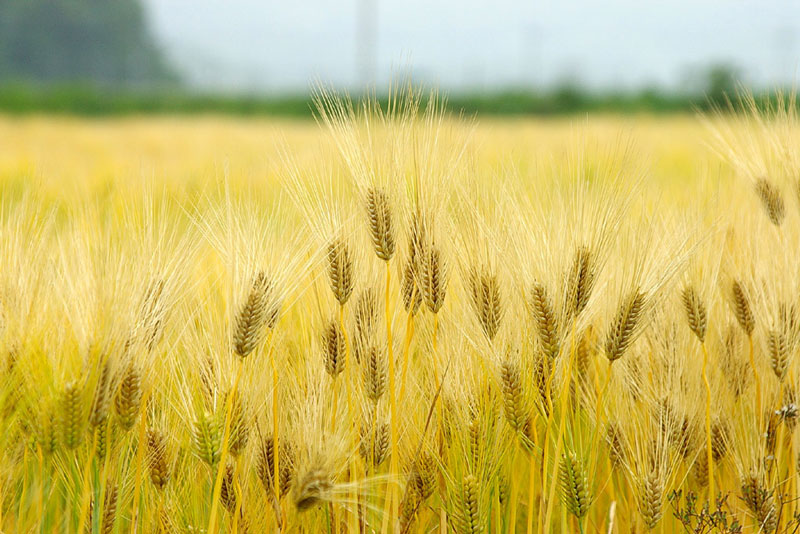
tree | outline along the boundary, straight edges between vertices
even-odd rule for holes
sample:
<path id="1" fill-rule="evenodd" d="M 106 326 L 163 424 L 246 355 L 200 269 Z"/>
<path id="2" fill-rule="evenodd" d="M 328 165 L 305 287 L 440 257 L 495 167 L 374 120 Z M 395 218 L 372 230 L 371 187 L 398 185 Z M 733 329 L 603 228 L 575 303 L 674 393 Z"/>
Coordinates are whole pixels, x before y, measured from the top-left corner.
<path id="1" fill-rule="evenodd" d="M 143 8 L 138 0 L 0 0 L 0 81 L 71 82 L 87 82 L 101 84 L 147 84 L 175 81 L 176 77 L 157 47 L 146 26 Z"/>

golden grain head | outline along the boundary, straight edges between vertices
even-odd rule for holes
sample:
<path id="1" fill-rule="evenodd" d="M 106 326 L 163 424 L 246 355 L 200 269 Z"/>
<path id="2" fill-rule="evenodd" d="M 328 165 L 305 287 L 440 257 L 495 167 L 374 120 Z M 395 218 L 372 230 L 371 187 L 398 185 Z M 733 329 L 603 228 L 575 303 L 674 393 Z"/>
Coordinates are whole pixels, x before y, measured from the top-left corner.
<path id="1" fill-rule="evenodd" d="M 474 268 L 470 271 L 469 282 L 472 303 L 479 322 L 484 333 L 490 341 L 493 341 L 499 329 L 504 313 L 504 306 L 497 274 L 485 269 Z"/>
<path id="2" fill-rule="evenodd" d="M 731 294 L 734 310 L 734 314 L 741 328 L 748 336 L 752 336 L 755 326 L 755 319 L 747 292 L 742 284 L 739 280 L 733 280 L 731 287 Z"/>
<path id="3" fill-rule="evenodd" d="M 589 247 L 585 246 L 580 246 L 576 251 L 570 269 L 567 274 L 565 282 L 565 311 L 571 315 L 578 315 L 584 310 L 588 302 L 594 287 L 596 275 L 595 257 Z"/>
<path id="4" fill-rule="evenodd" d="M 776 226 L 780 226 L 785 216 L 785 205 L 781 191 L 774 183 L 765 178 L 761 178 L 756 181 L 755 188 L 756 193 L 759 198 L 770 221 Z"/>
<path id="5" fill-rule="evenodd" d="M 352 254 L 348 245 L 344 240 L 338 239 L 334 239 L 329 243 L 327 251 L 329 284 L 334 295 L 340 305 L 344 306 L 350 297 L 352 293 L 354 285 L 354 267 Z"/>
<path id="6" fill-rule="evenodd" d="M 643 318 L 646 296 L 638 289 L 633 289 L 622 301 L 606 337 L 605 350 L 606 357 L 612 362 L 622 357 L 633 342 L 640 329 Z"/>
<path id="7" fill-rule="evenodd" d="M 393 257 L 395 250 L 395 232 L 393 215 L 391 203 L 388 194 L 384 191 L 373 187 L 368 190 L 365 199 L 369 231 L 375 253 L 381 260 L 388 261 Z"/>
<path id="8" fill-rule="evenodd" d="M 258 345 L 264 326 L 275 321 L 271 317 L 270 301 L 271 283 L 265 272 L 258 272 L 253 278 L 246 300 L 240 307 L 235 323 L 233 338 L 233 347 L 236 354 L 243 358 L 249 355 Z"/>
<path id="9" fill-rule="evenodd" d="M 705 342 L 705 338 L 707 327 L 707 323 L 706 308 L 697 291 L 690 285 L 686 285 L 681 293 L 681 297 L 684 307 L 689 327 L 701 343 Z"/>

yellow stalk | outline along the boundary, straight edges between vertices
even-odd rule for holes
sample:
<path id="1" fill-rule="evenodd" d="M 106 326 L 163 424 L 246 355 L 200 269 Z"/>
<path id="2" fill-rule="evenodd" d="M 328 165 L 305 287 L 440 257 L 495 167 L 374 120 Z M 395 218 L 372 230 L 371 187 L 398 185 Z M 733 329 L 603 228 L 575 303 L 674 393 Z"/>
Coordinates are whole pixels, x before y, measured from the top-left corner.
<path id="1" fill-rule="evenodd" d="M 394 476 L 397 472 L 397 456 L 398 428 L 399 422 L 397 418 L 395 374 L 395 363 L 393 353 L 392 324 L 390 305 L 390 293 L 391 271 L 388 260 L 386 263 L 386 298 L 385 309 L 389 366 L 389 381 L 391 430 L 390 471 L 390 475 Z M 396 518 L 397 498 L 395 489 L 393 484 L 390 490 L 391 498 L 391 510 L 390 521 L 393 526 Z"/>
<path id="2" fill-rule="evenodd" d="M 211 510 L 207 532 L 216 532 L 218 503 L 220 495 L 222 482 L 224 475 L 227 457 L 229 450 L 228 443 L 231 430 L 233 399 L 237 393 L 239 383 L 241 378 L 243 366 L 243 359 L 239 359 L 237 372 L 232 390 L 226 399 L 225 410 L 225 422 L 224 426 L 222 447 L 213 489 L 212 496 Z"/>
<path id="3" fill-rule="evenodd" d="M 359 443 L 355 427 L 356 423 L 356 414 L 352 398 L 352 385 L 351 381 L 345 377 L 346 383 L 347 403 L 350 421 L 351 433 L 353 437 L 353 445 L 356 451 Z M 344 305 L 339 305 L 339 318 L 340 328 L 343 334 L 345 341 L 345 359 L 346 371 L 353 367 L 350 351 L 350 343 L 344 321 Z M 360 512 L 359 507 L 359 495 L 357 487 L 354 486 L 351 498 L 356 504 L 355 511 L 349 515 L 350 519 L 350 530 L 358 533 L 358 520 Z M 355 482 L 357 475 L 357 470 L 355 457 L 351 457 L 349 469 L 351 482 Z"/>
<path id="4" fill-rule="evenodd" d="M 708 354 L 704 341 L 701 345 L 703 353 L 703 359 L 702 376 L 706 391 L 705 421 L 706 433 L 706 449 L 709 485 L 709 503 L 713 510 L 714 503 L 716 498 L 715 489 L 712 449 L 711 428 L 711 389 L 707 374 Z"/>
<path id="5" fill-rule="evenodd" d="M 236 484 L 235 482 L 237 500 L 235 508 L 233 522 L 231 530 L 231 533 L 236 534 L 238 531 L 239 519 L 241 512 L 242 502 L 243 498 L 243 494 L 240 483 L 239 478 L 238 468 L 237 468 L 234 475 L 236 478 Z"/>
<path id="6" fill-rule="evenodd" d="M 407 373 L 410 348 L 410 344 L 414 333 L 414 315 L 410 310 L 407 315 L 406 330 L 404 339 L 403 354 L 402 353 L 403 365 L 401 379 L 401 384 L 399 397 L 402 401 L 405 397 L 405 393 Z"/>
<path id="7" fill-rule="evenodd" d="M 754 348 L 752 335 L 748 335 L 749 349 L 749 359 L 754 378 L 754 380 L 756 391 L 756 407 L 757 411 L 756 415 L 760 430 L 763 415 L 762 412 L 761 386 L 758 372 L 756 366 L 754 355 Z"/>
<path id="8" fill-rule="evenodd" d="M 37 515 L 40 527 L 44 519 L 44 465 L 43 452 L 40 443 L 37 443 L 37 455 L 39 471 L 39 484 L 37 500 Z"/>
<path id="9" fill-rule="evenodd" d="M 516 474 L 516 470 L 512 470 L 511 477 L 510 513 L 510 518 L 509 525 L 507 530 L 509 534 L 514 534 L 516 527 L 517 502 L 518 498 L 518 478 Z M 512 456 L 512 465 L 516 465 L 516 462 L 519 450 L 519 436 L 517 436 L 514 441 Z"/>
<path id="10" fill-rule="evenodd" d="M 502 515 L 500 507 L 499 496 L 499 485 L 497 481 L 495 481 L 494 488 L 493 502 L 492 505 L 494 518 L 495 530 L 496 534 L 502 534 Z"/>
<path id="11" fill-rule="evenodd" d="M 545 517 L 545 528 L 549 527 L 554 504 L 557 471 L 559 466 L 559 460 L 563 443 L 563 437 L 567 415 L 568 407 L 568 397 L 572 376 L 573 361 L 576 353 L 574 344 L 575 330 L 575 326 L 573 322 L 570 347 L 570 355 L 565 374 L 565 378 L 560 397 L 561 412 L 559 416 L 559 428 L 555 444 L 556 448 L 553 458 L 553 468 L 551 474 L 548 492 L 547 511 Z"/>
<path id="12" fill-rule="evenodd" d="M 97 433 L 93 432 L 92 444 L 89 456 L 85 465 L 82 477 L 82 481 L 81 496 L 79 512 L 79 526 L 77 532 L 81 533 L 86 531 L 84 530 L 87 512 L 89 504 L 89 497 L 90 491 L 87 490 L 90 467 L 94 459 L 97 439 Z"/>
<path id="13" fill-rule="evenodd" d="M 26 445 L 23 452 L 22 469 L 22 488 L 20 498 L 18 505 L 18 513 L 20 518 L 26 517 L 23 513 L 23 506 L 27 496 L 27 470 L 28 448 Z"/>
<path id="14" fill-rule="evenodd" d="M 142 477 L 142 466 L 144 458 L 146 426 L 146 421 L 145 412 L 149 398 L 150 391 L 149 389 L 144 392 L 141 401 L 141 409 L 142 413 L 139 414 L 138 435 L 138 444 L 136 458 L 134 493 L 133 510 L 132 530 L 135 534 L 138 530 L 138 526 L 139 508 L 141 495 Z"/>
<path id="15" fill-rule="evenodd" d="M 526 534 L 533 534 L 533 511 L 535 487 L 535 474 L 536 472 L 533 451 L 531 451 L 529 457 L 529 476 L 527 508 L 527 523 Z M 534 443 L 537 442 L 535 423 L 532 423 L 534 428 Z"/>

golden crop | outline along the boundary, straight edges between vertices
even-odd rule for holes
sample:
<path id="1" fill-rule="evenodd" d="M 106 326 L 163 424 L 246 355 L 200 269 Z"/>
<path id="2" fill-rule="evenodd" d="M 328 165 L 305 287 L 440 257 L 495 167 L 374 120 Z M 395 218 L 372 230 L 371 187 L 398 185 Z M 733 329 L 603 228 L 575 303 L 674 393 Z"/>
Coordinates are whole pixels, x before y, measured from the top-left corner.
<path id="1" fill-rule="evenodd" d="M 102 119 L 0 118 L 0 532 L 239 532 L 330 533 L 503 532 L 793 532 L 799 528 L 797 398 L 800 342 L 800 130 L 791 100 L 736 116 L 481 120 L 453 117 L 405 92 L 387 109 L 353 107 L 329 94 L 319 98 L 320 124 L 211 117 Z"/>

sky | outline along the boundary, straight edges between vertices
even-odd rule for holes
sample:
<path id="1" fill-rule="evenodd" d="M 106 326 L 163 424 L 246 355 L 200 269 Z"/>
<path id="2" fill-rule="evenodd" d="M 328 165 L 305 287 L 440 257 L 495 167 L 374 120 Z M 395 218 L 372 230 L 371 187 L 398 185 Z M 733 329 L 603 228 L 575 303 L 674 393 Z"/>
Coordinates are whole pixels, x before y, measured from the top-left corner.
<path id="1" fill-rule="evenodd" d="M 321 81 L 352 89 L 371 84 L 381 87 L 409 70 L 415 80 L 451 90 L 477 90 L 510 87 L 547 87 L 569 80 L 597 89 L 632 89 L 656 85 L 668 88 L 684 88 L 711 64 L 723 63 L 738 66 L 747 83 L 758 86 L 793 83 L 800 73 L 800 3 L 796 0 L 602 0 L 523 1 L 519 0 L 461 0 L 457 2 L 437 0 L 144 0 L 155 37 L 186 78 L 197 87 L 241 91 L 279 91 L 305 90 Z"/>

